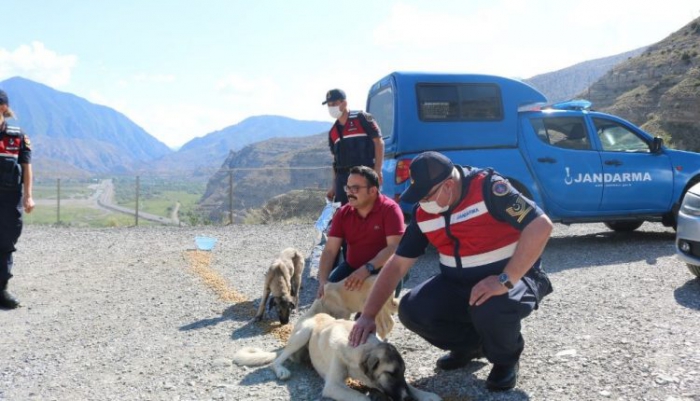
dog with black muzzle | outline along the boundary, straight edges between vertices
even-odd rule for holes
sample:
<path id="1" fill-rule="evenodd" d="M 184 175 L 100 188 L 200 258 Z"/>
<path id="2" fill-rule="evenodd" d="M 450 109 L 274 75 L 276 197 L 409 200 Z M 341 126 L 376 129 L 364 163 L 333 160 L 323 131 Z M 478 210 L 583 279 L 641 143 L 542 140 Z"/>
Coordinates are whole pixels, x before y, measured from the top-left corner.
<path id="1" fill-rule="evenodd" d="M 417 389 L 406 382 L 405 375 L 405 362 L 396 348 L 392 345 L 383 341 L 372 333 L 364 344 L 353 348 L 349 343 L 348 338 L 354 322 L 349 320 L 336 319 L 325 313 L 318 313 L 303 320 L 297 324 L 285 347 L 280 354 L 249 347 L 239 350 L 232 358 L 235 363 L 246 366 L 256 366 L 272 363 L 271 367 L 278 378 L 284 380 L 290 378 L 291 372 L 282 365 L 288 358 L 293 358 L 307 350 L 313 366 L 318 373 L 325 381 L 322 396 L 340 401 L 369 401 L 369 397 L 347 386 L 346 379 L 351 378 L 358 380 L 363 384 L 379 391 L 384 396 L 393 401 L 437 401 L 442 400 L 438 395 Z"/>
<path id="2" fill-rule="evenodd" d="M 255 321 L 261 321 L 265 311 L 266 303 L 268 310 L 276 309 L 278 314 L 279 320 L 282 325 L 288 324 L 292 310 L 298 305 L 299 295 L 301 284 L 301 276 L 304 265 L 304 257 L 301 252 L 293 248 L 286 248 L 280 253 L 279 257 L 274 260 L 266 272 L 263 295 L 257 312 L 254 318 Z"/>

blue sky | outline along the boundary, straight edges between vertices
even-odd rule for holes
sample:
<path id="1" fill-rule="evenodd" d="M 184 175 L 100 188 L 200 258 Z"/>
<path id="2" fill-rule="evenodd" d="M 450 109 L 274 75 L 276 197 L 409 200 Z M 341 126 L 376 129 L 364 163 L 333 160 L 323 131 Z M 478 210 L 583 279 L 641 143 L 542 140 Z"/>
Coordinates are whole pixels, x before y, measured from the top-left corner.
<path id="1" fill-rule="evenodd" d="M 583 1 L 415 0 L 391 1 L 369 0 L 341 1 L 136 0 L 103 1 L 93 0 L 0 0 L 3 23 L 0 44 L 0 80 L 19 75 L 119 110 L 168 146 L 178 146 L 193 138 L 230 126 L 253 115 L 272 114 L 304 119 L 332 121 L 321 103 L 327 90 L 338 86 L 347 92 L 351 109 L 364 108 L 368 86 L 392 71 L 407 70 L 488 73 L 524 79 L 588 60 L 613 55 L 660 41 L 700 15 L 698 0 L 668 0 L 664 1 L 590 0 Z"/>

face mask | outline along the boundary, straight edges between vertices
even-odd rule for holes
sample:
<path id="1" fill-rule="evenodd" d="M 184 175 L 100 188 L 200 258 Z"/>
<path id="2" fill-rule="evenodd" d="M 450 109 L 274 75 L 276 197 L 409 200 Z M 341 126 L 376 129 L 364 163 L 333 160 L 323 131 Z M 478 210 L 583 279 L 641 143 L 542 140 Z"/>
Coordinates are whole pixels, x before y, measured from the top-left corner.
<path id="1" fill-rule="evenodd" d="M 341 117 L 343 113 L 340 109 L 340 106 L 329 106 L 328 109 L 329 113 L 331 117 L 337 119 Z"/>
<path id="2" fill-rule="evenodd" d="M 439 214 L 444 212 L 448 210 L 451 202 L 452 195 L 451 193 L 448 202 L 446 206 L 440 207 L 435 200 L 426 202 L 419 202 L 419 206 L 426 212 L 432 214 Z M 444 187 L 440 188 L 439 192 L 441 192 Z"/>

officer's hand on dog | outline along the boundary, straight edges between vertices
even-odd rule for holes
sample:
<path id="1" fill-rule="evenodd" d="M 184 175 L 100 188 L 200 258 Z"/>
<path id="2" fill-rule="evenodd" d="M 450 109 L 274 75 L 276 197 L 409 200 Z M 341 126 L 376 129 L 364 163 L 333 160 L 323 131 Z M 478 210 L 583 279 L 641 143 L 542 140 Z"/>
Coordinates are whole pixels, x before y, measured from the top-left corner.
<path id="1" fill-rule="evenodd" d="M 365 268 L 361 267 L 361 268 L 357 269 L 349 276 L 345 280 L 344 285 L 346 289 L 352 291 L 360 289 L 365 280 L 371 274 Z"/>
<path id="2" fill-rule="evenodd" d="M 351 346 L 355 347 L 365 343 L 369 335 L 376 332 L 376 325 L 375 320 L 367 317 L 363 314 L 355 323 L 351 331 L 348 339 Z"/>
<path id="3" fill-rule="evenodd" d="M 486 302 L 490 297 L 504 294 L 508 292 L 508 290 L 504 285 L 500 283 L 497 276 L 493 275 L 483 279 L 475 285 L 472 289 L 469 301 L 470 306 L 479 306 Z"/>

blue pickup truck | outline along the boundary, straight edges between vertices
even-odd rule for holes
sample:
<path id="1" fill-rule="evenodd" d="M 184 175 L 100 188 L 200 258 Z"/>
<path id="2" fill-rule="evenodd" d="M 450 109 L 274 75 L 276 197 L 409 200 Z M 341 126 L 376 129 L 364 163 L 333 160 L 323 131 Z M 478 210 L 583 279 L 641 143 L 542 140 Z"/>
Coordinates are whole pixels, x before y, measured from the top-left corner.
<path id="1" fill-rule="evenodd" d="M 393 72 L 370 87 L 366 108 L 379 122 L 385 144 L 383 193 L 396 199 L 408 185 L 410 160 L 425 150 L 440 151 L 458 164 L 493 168 L 510 180 L 511 184 L 539 204 L 553 221 L 564 223 L 602 222 L 615 231 L 633 231 L 645 221 L 661 221 L 664 225 L 675 227 L 678 209 L 686 191 L 700 180 L 700 154 L 668 149 L 660 138 L 652 136 L 626 120 L 609 114 L 591 111 L 589 101 L 574 101 L 548 105 L 545 95 L 525 83 L 503 77 L 484 75 Z M 405 214 L 410 215 L 413 205 L 400 203 Z"/>

